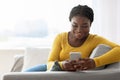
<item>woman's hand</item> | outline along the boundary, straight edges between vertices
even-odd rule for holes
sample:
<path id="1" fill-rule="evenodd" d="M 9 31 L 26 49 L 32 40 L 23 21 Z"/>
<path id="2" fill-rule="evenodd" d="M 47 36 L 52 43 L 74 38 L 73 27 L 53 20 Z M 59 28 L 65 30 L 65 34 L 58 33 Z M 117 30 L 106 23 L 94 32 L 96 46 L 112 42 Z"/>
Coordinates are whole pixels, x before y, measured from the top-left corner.
<path id="1" fill-rule="evenodd" d="M 93 59 L 87 58 L 83 58 L 85 59 L 73 60 L 67 60 L 63 62 L 62 67 L 63 65 L 63 70 L 68 71 L 75 71 L 88 70 L 96 68 L 95 67 L 95 63 Z"/>
<path id="2" fill-rule="evenodd" d="M 76 64 L 74 64 L 74 68 L 79 71 L 84 70 L 88 70 L 96 68 L 95 67 L 95 63 L 93 59 L 87 58 L 82 59 L 76 60 Z"/>

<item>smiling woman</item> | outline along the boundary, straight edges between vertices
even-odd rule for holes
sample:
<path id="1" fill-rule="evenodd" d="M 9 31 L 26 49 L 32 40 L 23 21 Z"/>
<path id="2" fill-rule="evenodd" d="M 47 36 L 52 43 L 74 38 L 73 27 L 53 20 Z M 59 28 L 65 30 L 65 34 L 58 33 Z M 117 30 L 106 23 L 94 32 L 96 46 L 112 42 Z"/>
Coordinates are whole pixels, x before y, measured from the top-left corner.
<path id="1" fill-rule="evenodd" d="M 92 7 L 92 0 L 63 0 L 65 1 L 59 0 L 21 0 L 0 0 L 0 38 L 0 48 L 13 47 L 17 47 L 36 46 L 45 46 L 50 47 L 55 35 L 63 31 L 68 31 L 69 27 L 68 16 L 70 10 L 73 6 L 79 4 L 77 3 L 86 4 Z"/>

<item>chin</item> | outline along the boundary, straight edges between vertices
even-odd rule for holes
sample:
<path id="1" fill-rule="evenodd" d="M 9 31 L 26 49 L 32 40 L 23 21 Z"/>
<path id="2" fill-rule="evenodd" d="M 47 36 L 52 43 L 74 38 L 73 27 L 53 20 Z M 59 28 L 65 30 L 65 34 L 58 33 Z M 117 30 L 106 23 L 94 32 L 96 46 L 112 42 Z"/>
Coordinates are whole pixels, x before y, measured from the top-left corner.
<path id="1" fill-rule="evenodd" d="M 80 37 L 76 36 L 77 37 L 75 38 L 80 40 L 84 37 Z"/>

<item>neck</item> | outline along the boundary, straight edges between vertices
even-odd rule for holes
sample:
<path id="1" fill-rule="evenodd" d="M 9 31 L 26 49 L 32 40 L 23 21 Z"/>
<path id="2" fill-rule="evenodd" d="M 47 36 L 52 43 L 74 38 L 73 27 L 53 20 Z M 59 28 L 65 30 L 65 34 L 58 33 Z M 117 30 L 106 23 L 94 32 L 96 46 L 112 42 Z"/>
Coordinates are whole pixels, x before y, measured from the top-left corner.
<path id="1" fill-rule="evenodd" d="M 69 33 L 68 41 L 70 45 L 74 47 L 78 47 L 82 45 L 85 41 L 89 35 L 88 33 L 88 35 L 81 39 L 75 38 L 73 34 L 70 32 Z"/>

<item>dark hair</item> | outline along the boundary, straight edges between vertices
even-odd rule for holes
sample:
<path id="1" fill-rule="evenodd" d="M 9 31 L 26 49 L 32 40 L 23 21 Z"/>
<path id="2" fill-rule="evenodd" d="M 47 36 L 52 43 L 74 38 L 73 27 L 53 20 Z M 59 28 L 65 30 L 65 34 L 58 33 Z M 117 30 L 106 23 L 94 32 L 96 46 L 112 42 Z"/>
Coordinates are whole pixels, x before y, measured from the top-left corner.
<path id="1" fill-rule="evenodd" d="M 70 22 L 72 18 L 72 17 L 77 16 L 83 16 L 88 18 L 88 20 L 89 18 L 91 23 L 92 23 L 94 18 L 94 14 L 92 9 L 86 5 L 80 5 L 73 7 L 71 11 L 69 17 Z"/>

